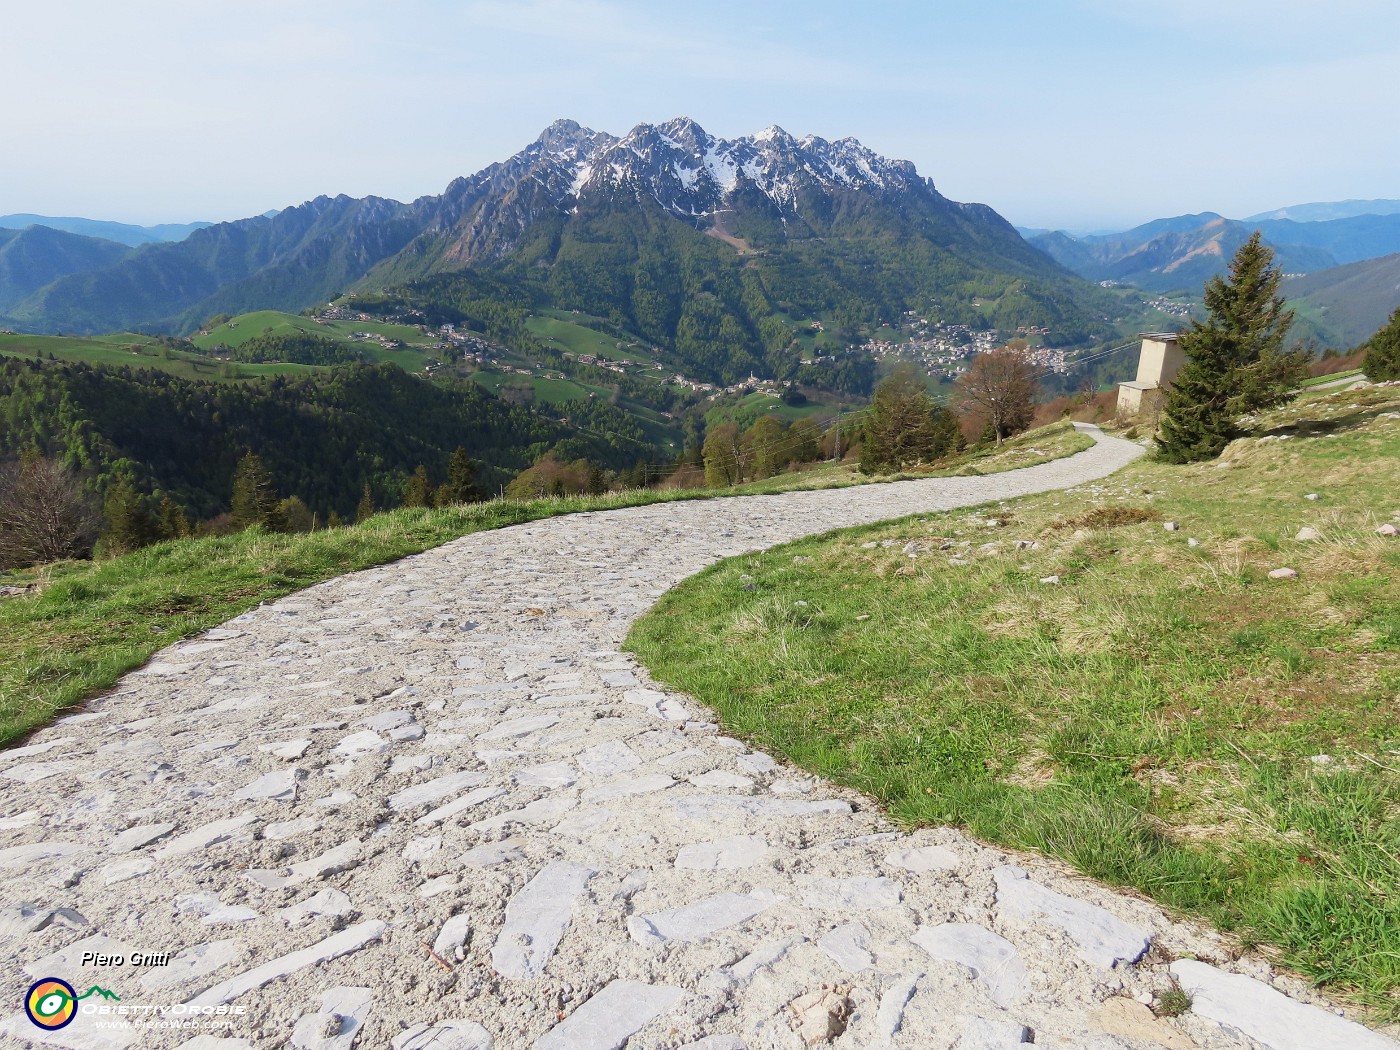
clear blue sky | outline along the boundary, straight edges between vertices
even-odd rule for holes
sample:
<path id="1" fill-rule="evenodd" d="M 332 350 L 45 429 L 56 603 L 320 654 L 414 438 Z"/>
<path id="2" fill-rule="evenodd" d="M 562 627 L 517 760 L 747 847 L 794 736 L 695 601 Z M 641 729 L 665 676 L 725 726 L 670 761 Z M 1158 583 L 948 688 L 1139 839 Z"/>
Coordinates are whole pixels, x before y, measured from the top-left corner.
<path id="1" fill-rule="evenodd" d="M 0 21 L 5 57 L 0 66 L 0 213 L 25 211 L 143 222 L 229 219 L 336 192 L 412 199 L 517 151 L 557 116 L 620 134 L 638 123 L 689 114 L 714 134 L 734 137 L 777 123 L 796 134 L 853 135 L 881 153 L 911 160 L 951 198 L 986 202 L 1020 225 L 1117 228 L 1162 215 L 1211 209 L 1234 217 L 1302 201 L 1400 196 L 1400 4 L 1393 0 L 893 0 L 714 0 L 700 4 L 612 0 L 60 0 L 8 6 Z"/>

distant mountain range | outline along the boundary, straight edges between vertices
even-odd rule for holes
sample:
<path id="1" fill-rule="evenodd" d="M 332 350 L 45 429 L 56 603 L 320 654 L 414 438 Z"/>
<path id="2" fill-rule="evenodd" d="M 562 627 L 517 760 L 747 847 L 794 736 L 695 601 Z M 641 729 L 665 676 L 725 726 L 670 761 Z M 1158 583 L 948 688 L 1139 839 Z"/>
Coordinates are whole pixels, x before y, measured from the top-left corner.
<path id="1" fill-rule="evenodd" d="M 657 125 L 642 124 L 621 138 L 559 120 L 516 156 L 451 183 L 442 194 L 406 204 L 381 198 L 322 197 L 276 214 L 198 228 L 179 243 L 146 244 L 121 257 L 55 276 L 0 311 L 21 329 L 75 333 L 136 329 L 190 332 L 210 315 L 266 308 L 301 310 L 344 292 L 408 287 L 415 302 L 463 294 L 462 287 L 439 279 L 465 271 L 483 276 L 533 304 L 586 311 L 609 318 L 704 364 L 701 373 L 772 372 L 794 318 L 822 317 L 837 325 L 874 327 L 910 309 L 962 323 L 1013 329 L 1019 324 L 1049 325 L 1066 342 L 1107 337 L 1112 301 L 1028 244 L 991 207 L 949 201 L 907 161 L 886 159 L 851 139 L 797 138 L 777 127 L 731 141 L 714 137 L 685 117 Z M 11 278 L 11 300 L 24 282 Z"/>
<path id="2" fill-rule="evenodd" d="M 57 217 L 21 213 L 0 216 L 0 229 L 23 230 L 31 226 L 41 226 L 87 237 L 99 238 L 132 247 L 148 244 L 180 241 L 196 230 L 208 227 L 213 223 L 199 222 L 184 224 L 161 224 L 147 227 L 110 221 L 73 217 Z"/>
<path id="3" fill-rule="evenodd" d="M 1312 221 L 1281 219 L 1232 220 L 1211 212 L 1157 220 L 1121 233 L 1076 237 L 1061 231 L 1032 235 L 1028 241 L 1067 267 L 1089 280 L 1118 282 L 1154 291 L 1198 290 L 1206 280 L 1224 270 L 1235 250 L 1257 229 L 1275 251 L 1278 262 L 1287 273 L 1307 274 L 1400 251 L 1400 212 Z"/>
<path id="4" fill-rule="evenodd" d="M 1290 206 L 1247 217 L 1244 221 L 1249 222 L 1277 219 L 1288 219 L 1300 222 L 1324 221 L 1366 215 L 1386 215 L 1400 213 L 1400 200 L 1388 199 L 1350 200 L 1338 202 L 1321 202 Z"/>

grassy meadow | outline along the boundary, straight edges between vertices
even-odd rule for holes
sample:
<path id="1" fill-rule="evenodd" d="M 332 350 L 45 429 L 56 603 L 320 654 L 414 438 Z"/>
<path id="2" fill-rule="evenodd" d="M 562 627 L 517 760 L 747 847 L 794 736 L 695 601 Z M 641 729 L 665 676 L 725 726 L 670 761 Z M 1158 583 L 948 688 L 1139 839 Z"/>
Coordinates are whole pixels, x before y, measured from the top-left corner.
<path id="1" fill-rule="evenodd" d="M 713 706 L 729 731 L 821 775 L 867 792 L 906 826 L 956 824 L 985 841 L 1045 852 L 1098 879 L 1142 891 L 1172 909 L 1207 919 L 1391 1023 L 1400 1018 L 1400 576 L 1400 539 L 1377 535 L 1377 527 L 1400 518 L 1400 386 L 1311 397 L 1268 417 L 1259 436 L 1234 443 L 1220 460 L 1181 468 L 1143 459 L 1100 483 L 972 510 L 925 515 L 809 539 L 719 564 L 678 586 L 635 626 L 628 643 L 658 679 Z M 1297 570 L 1296 578 L 1270 579 L 1279 567 Z M 1295 539 L 1308 526 L 1321 538 Z"/>

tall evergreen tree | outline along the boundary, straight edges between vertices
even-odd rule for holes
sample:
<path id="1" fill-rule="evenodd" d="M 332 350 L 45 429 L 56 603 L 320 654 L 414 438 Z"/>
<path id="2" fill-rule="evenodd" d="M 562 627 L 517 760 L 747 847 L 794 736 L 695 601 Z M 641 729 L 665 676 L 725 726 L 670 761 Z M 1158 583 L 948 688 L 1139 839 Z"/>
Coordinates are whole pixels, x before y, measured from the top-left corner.
<path id="1" fill-rule="evenodd" d="M 403 487 L 403 505 L 407 507 L 428 507 L 432 505 L 433 489 L 424 465 L 420 464 L 406 480 Z"/>
<path id="2" fill-rule="evenodd" d="M 1400 309 L 1396 309 L 1392 314 L 1387 325 L 1377 332 L 1368 343 L 1364 366 L 1367 377 L 1376 382 L 1400 379 Z"/>
<path id="3" fill-rule="evenodd" d="M 355 524 L 360 524 L 376 514 L 376 508 L 369 482 L 365 481 L 362 494 L 357 506 L 355 518 Z"/>
<path id="4" fill-rule="evenodd" d="M 877 389 L 865 422 L 861 451 L 860 469 L 864 473 L 878 473 L 896 470 L 911 464 L 931 461 L 945 455 L 955 447 L 958 433 L 957 421 L 947 409 L 932 403 L 923 380 L 909 365 L 903 365 L 896 369 Z"/>
<path id="5" fill-rule="evenodd" d="M 1161 457 L 1170 462 L 1182 463 L 1217 457 L 1227 444 L 1244 433 L 1240 417 L 1287 402 L 1306 375 L 1306 358 L 1300 353 L 1283 351 L 1283 343 L 1294 316 L 1278 292 L 1283 274 L 1273 266 L 1273 254 L 1256 231 L 1233 257 L 1227 278 L 1213 277 L 1205 286 L 1206 321 L 1193 323 L 1180 339 L 1186 361 L 1168 391 L 1158 444 Z"/>
<path id="6" fill-rule="evenodd" d="M 473 502 L 481 497 L 476 485 L 476 466 L 467 454 L 465 448 L 458 446 L 451 455 L 448 467 L 448 481 L 439 488 L 438 505 Z"/>
<path id="7" fill-rule="evenodd" d="M 277 500 L 270 476 L 259 456 L 249 450 L 236 467 L 233 478 L 230 528 L 236 531 L 257 525 L 270 528 L 275 526 Z"/>
<path id="8" fill-rule="evenodd" d="M 158 534 L 157 524 L 148 510 L 144 496 L 137 490 L 128 477 L 122 476 L 108 488 L 103 509 L 106 526 L 103 536 L 103 550 L 112 556 L 129 553 L 156 541 Z"/>
<path id="9" fill-rule="evenodd" d="M 165 539 L 175 539 L 188 537 L 191 532 L 191 527 L 184 507 L 167 495 L 160 500 L 158 515 L 158 525 L 161 537 Z"/>

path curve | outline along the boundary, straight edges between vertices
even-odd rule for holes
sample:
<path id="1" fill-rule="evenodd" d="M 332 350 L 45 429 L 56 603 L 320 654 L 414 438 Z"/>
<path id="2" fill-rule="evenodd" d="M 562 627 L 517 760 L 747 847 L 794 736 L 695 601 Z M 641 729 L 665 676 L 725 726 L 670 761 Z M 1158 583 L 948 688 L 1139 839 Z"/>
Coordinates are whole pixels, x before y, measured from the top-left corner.
<path id="1" fill-rule="evenodd" d="M 723 736 L 694 700 L 661 692 L 619 647 L 632 621 L 668 587 L 720 558 L 832 528 L 1086 484 L 1109 475 L 1143 450 L 1090 428 L 1098 443 L 1075 456 L 1011 473 L 589 512 L 469 536 L 408 559 L 318 584 L 165 651 L 103 698 L 0 756 L 0 939 L 7 1002 L 43 976 L 113 990 L 128 1006 L 183 1004 L 183 1017 L 229 1021 L 220 1042 L 185 1042 L 206 1029 L 103 1028 L 89 1012 L 42 1038 L 70 1046 L 422 1048 L 723 1050 L 803 1047 L 1003 1047 L 1021 1043 L 1079 1048 L 1276 1046 L 1318 1024 L 1307 1045 L 1395 1046 L 1336 1017 L 1200 963 L 1175 964 L 1198 1006 L 1177 1023 L 1157 1025 L 1131 997 L 1167 987 L 1164 961 L 1181 954 L 1224 960 L 1215 937 L 1167 921 L 1149 904 L 1011 857 L 945 829 L 898 835 L 862 797 L 815 780 Z M 28 1046 L 40 1031 L 19 1013 L 0 1022 L 3 1045 Z M 1207 1018 L 1216 1016 L 1256 1030 L 1258 1043 Z M 167 965 L 132 963 L 134 953 L 169 953 Z M 123 963 L 82 963 L 83 952 L 123 957 Z"/>

